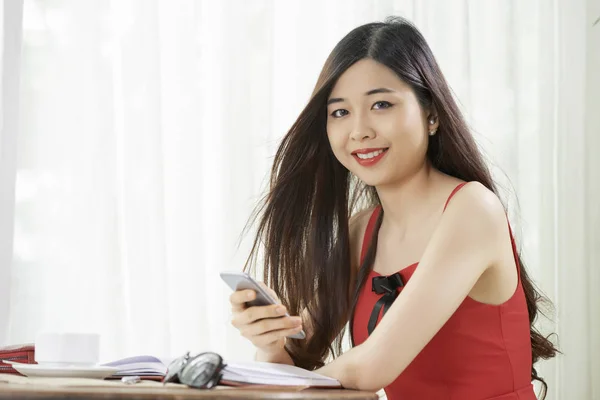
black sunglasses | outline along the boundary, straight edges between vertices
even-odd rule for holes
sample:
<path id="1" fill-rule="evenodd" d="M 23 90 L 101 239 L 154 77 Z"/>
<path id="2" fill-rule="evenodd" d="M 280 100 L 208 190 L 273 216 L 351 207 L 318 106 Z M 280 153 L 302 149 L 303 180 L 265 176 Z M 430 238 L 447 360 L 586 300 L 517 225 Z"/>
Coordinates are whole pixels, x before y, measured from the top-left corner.
<path id="1" fill-rule="evenodd" d="M 195 356 L 190 356 L 189 351 L 186 354 L 172 361 L 167 368 L 167 372 L 163 380 L 163 384 L 170 383 L 181 383 L 193 388 L 204 389 L 210 389 L 218 384 L 222 376 L 222 369 L 226 366 L 221 356 L 213 352 L 207 352 L 201 353 Z"/>

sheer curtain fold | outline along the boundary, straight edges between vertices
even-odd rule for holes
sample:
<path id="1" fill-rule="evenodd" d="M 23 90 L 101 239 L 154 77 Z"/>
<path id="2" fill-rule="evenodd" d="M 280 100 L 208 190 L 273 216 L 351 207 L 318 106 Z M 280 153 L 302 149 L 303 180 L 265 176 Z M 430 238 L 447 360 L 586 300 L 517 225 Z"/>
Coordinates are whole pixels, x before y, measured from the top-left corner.
<path id="1" fill-rule="evenodd" d="M 15 201 L 16 169 L 16 161 L 19 106 L 20 59 L 22 28 L 23 1 L 19 0 L 0 3 L 0 149 L 0 344 L 5 342 L 10 323 L 11 302 L 10 295 L 12 288 L 11 281 L 13 274 L 11 266 L 13 255 L 13 236 Z"/>
<path id="2" fill-rule="evenodd" d="M 592 380 L 590 397 L 594 399 L 600 399 L 600 385 L 596 384 L 600 379 L 600 338 L 598 334 L 600 330 L 600 293 L 598 289 L 600 285 L 600 271 L 596 266 L 600 265 L 600 206 L 600 159 L 597 155 L 600 148 L 600 114 L 597 112 L 600 108 L 600 50 L 600 22 L 594 26 L 588 23 L 586 27 L 586 77 L 585 92 L 586 130 L 585 169 L 586 183 L 585 187 L 586 209 L 586 221 L 585 244 L 588 250 L 586 259 L 587 273 L 587 289 L 590 296 L 589 308 L 583 317 L 589 321 L 588 327 L 590 335 L 584 345 L 589 351 L 590 358 L 588 366 L 591 375 L 585 377 Z M 587 6 L 586 21 L 596 21 L 600 14 L 600 2 L 593 0 L 587 0 Z"/>
<path id="3" fill-rule="evenodd" d="M 250 249 L 251 233 L 238 243 L 239 235 L 265 188 L 276 145 L 307 101 L 326 56 L 341 37 L 356 26 L 394 14 L 409 18 L 421 29 L 432 48 L 499 183 L 528 268 L 540 286 L 557 304 L 555 322 L 540 321 L 541 330 L 558 332 L 567 356 L 541 365 L 541 371 L 551 384 L 550 398 L 589 398 L 598 392 L 598 339 L 591 333 L 599 322 L 592 283 L 599 279 L 591 266 L 599 257 L 594 253 L 598 215 L 593 205 L 598 199 L 594 155 L 599 148 L 597 119 L 588 121 L 599 103 L 598 77 L 590 72 L 597 67 L 598 30 L 583 24 L 597 11 L 592 0 L 565 0 L 517 2 L 445 0 L 328 1 L 94 0 L 57 2 L 4 2 L 2 95 L 3 126 L 0 142 L 0 332 L 0 342 L 31 341 L 39 330 L 93 330 L 101 333 L 103 359 L 143 353 L 172 357 L 187 350 L 215 350 L 230 358 L 252 358 L 253 348 L 229 325 L 228 290 L 217 275 L 220 270 L 241 268 Z M 20 68 L 17 46 L 22 44 L 22 54 Z"/>

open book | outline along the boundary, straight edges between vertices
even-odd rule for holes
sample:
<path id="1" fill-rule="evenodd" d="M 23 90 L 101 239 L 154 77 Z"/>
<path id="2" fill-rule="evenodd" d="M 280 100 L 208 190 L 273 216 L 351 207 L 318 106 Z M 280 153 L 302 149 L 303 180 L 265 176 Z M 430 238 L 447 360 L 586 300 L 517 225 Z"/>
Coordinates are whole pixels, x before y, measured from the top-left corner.
<path id="1" fill-rule="evenodd" d="M 253 384 L 283 386 L 304 386 L 328 388 L 340 388 L 341 386 L 337 380 L 291 365 L 251 361 L 253 362 L 229 362 L 223 371 L 223 375 L 221 384 L 228 385 L 238 385 Z"/>
<path id="2" fill-rule="evenodd" d="M 295 366 L 263 362 L 252 361 L 248 362 L 226 362 L 227 365 L 222 372 L 223 376 L 220 384 L 233 386 L 248 385 L 298 386 L 303 386 L 329 388 L 341 388 L 340 383 L 336 380 Z M 117 367 L 121 370 L 109 378 L 118 379 L 125 376 L 137 375 L 145 379 L 161 380 L 166 373 L 167 367 L 162 361 L 155 357 L 149 356 L 137 356 L 112 362 L 102 365 Z"/>
<path id="3" fill-rule="evenodd" d="M 107 379 L 119 379 L 125 376 L 139 376 L 142 378 L 160 381 L 166 375 L 167 367 L 160 359 L 152 356 L 138 356 L 134 357 L 130 357 L 103 364 L 101 365 L 119 368 L 119 372 L 116 373 Z"/>

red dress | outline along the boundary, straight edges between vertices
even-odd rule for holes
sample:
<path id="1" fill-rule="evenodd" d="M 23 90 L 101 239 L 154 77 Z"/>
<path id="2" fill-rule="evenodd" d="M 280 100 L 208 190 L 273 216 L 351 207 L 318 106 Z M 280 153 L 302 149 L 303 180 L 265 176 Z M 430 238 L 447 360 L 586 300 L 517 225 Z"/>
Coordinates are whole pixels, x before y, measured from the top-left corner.
<path id="1" fill-rule="evenodd" d="M 532 400 L 536 399 L 531 381 L 532 356 L 529 319 L 524 292 L 519 275 L 517 288 L 512 297 L 501 305 L 489 305 L 481 303 L 467 296 L 452 316 L 401 374 L 388 386 L 384 389 L 389 400 Z M 368 338 L 368 323 L 377 301 L 386 294 L 377 294 L 372 288 L 372 279 L 382 276 L 372 270 L 360 292 L 353 320 L 353 338 L 355 346 L 363 343 Z M 361 262 L 364 257 L 380 210 L 380 206 L 374 210 L 367 227 L 361 253 Z M 399 274 L 404 282 L 408 282 L 419 263 L 400 269 Z M 511 232 L 510 237 L 517 267 L 519 265 L 515 243 Z M 446 203 L 462 187 L 464 183 L 454 189 Z M 381 320 L 381 309 L 377 321 Z"/>

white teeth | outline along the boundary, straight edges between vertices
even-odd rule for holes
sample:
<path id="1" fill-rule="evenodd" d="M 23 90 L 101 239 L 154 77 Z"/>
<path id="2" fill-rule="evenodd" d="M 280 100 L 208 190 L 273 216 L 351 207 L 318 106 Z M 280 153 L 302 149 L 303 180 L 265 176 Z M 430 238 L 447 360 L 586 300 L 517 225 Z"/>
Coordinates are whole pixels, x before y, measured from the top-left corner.
<path id="1" fill-rule="evenodd" d="M 363 159 L 370 159 L 379 155 L 385 151 L 383 150 L 377 150 L 377 151 L 369 153 L 364 154 L 358 153 L 356 154 L 358 158 Z"/>

